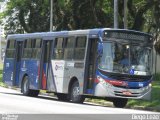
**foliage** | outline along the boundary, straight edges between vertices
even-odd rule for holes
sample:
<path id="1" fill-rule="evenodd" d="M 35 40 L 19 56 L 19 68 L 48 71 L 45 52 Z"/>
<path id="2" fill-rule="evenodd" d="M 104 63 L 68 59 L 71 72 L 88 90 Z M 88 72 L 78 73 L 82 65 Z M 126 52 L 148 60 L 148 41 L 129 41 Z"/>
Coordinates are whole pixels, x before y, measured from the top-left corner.
<path id="1" fill-rule="evenodd" d="M 159 74 L 155 74 L 153 80 L 158 82 L 159 81 L 160 83 L 160 72 Z"/>
<path id="2" fill-rule="evenodd" d="M 0 64 L 0 86 L 4 87 L 8 87 L 2 82 L 3 70 L 3 64 Z"/>
<path id="3" fill-rule="evenodd" d="M 19 33 L 23 32 L 23 29 L 26 32 L 35 32 L 48 31 L 49 25 L 49 16 L 50 14 L 48 5 L 50 4 L 48 0 L 13 0 L 15 1 L 10 0 L 7 5 L 7 9 L 6 10 L 3 14 L 3 15 L 6 19 L 6 21 L 5 28 L 8 33 Z"/>
<path id="4" fill-rule="evenodd" d="M 160 54 L 160 38 L 159 40 L 155 42 L 155 46 L 154 46 L 156 51 L 157 51 L 158 54 Z"/>
<path id="5" fill-rule="evenodd" d="M 113 0 L 53 0 L 53 24 L 56 30 L 62 30 L 83 29 L 103 27 L 113 27 L 113 12 L 114 4 Z M 8 35 L 10 33 L 36 32 L 40 32 L 49 31 L 50 15 L 50 0 L 11 0 L 7 3 L 7 7 L 6 11 L 0 14 L 0 19 L 6 18 L 5 25 L 5 29 Z M 128 29 L 138 30 L 141 31 L 153 33 L 156 40 L 158 37 L 160 26 L 160 0 L 128 0 L 127 6 L 128 10 Z M 118 1 L 119 21 L 119 28 L 123 28 L 123 24 L 124 10 L 123 8 L 124 0 Z M 160 44 L 157 43 L 156 50 L 160 51 Z"/>

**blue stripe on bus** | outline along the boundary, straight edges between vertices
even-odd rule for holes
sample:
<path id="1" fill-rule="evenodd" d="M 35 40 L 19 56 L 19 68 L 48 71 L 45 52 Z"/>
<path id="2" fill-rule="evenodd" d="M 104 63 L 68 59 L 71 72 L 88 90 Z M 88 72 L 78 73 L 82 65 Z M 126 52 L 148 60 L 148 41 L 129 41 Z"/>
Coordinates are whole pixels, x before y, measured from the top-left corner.
<path id="1" fill-rule="evenodd" d="M 134 81 L 136 82 L 132 81 L 128 81 L 126 78 L 125 82 L 129 85 L 126 87 L 131 88 L 139 88 L 147 86 L 150 84 L 152 80 L 148 79 L 150 80 L 145 80 L 141 82 L 139 81 L 140 82 Z M 96 75 L 101 77 L 105 80 L 117 80 L 115 79 L 109 78 L 109 77 L 102 74 L 97 70 L 96 73 Z M 119 81 L 121 81 L 120 79 Z M 96 86 L 96 83 L 95 84 Z"/>
<path id="2" fill-rule="evenodd" d="M 24 60 L 21 60 L 20 77 L 19 76 L 20 83 L 23 78 L 25 74 L 28 75 L 30 82 L 30 89 L 38 89 L 38 83 L 39 85 L 38 81 L 36 81 L 38 74 L 38 65 L 39 61 L 37 60 L 29 60 L 31 59 L 27 60 L 28 59 Z"/>
<path id="3" fill-rule="evenodd" d="M 3 74 L 3 81 L 8 85 L 12 86 L 13 84 L 13 77 L 14 63 L 14 59 L 7 59 L 6 57 L 4 64 L 4 71 L 2 71 L 6 73 Z M 12 80 L 11 81 L 11 79 L 12 79 Z"/>

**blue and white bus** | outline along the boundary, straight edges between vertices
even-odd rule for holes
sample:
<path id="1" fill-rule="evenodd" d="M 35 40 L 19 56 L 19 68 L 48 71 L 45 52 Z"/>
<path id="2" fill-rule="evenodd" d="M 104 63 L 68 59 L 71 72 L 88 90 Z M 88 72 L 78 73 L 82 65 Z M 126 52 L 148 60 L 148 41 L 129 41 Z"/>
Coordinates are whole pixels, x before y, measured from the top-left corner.
<path id="1" fill-rule="evenodd" d="M 131 30 L 103 28 L 104 29 L 73 30 L 75 31 L 46 32 L 39 33 L 19 34 L 8 35 L 7 40 L 6 54 L 4 62 L 3 81 L 10 86 L 15 86 L 21 88 L 22 93 L 27 96 L 37 96 L 40 90 L 44 90 L 55 93 L 59 100 L 71 101 L 78 103 L 82 103 L 86 97 L 95 98 L 93 97 L 103 98 L 107 100 L 112 101 L 115 107 L 124 107 L 127 103 L 128 98 L 135 99 L 150 99 L 151 93 L 152 71 L 152 42 L 153 44 L 152 36 L 146 33 Z"/>

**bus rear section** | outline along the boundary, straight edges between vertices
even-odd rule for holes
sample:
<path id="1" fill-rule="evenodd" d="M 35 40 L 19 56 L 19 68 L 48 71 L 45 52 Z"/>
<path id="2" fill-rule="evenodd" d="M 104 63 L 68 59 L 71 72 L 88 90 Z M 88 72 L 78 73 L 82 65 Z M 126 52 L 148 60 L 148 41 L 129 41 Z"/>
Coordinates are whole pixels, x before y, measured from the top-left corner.
<path id="1" fill-rule="evenodd" d="M 22 93 L 25 95 L 32 96 L 36 96 L 39 94 L 39 90 L 55 91 L 55 87 L 54 82 L 52 69 L 51 64 L 50 58 L 51 59 L 52 46 L 53 42 L 53 38 L 40 37 L 42 38 L 40 39 L 32 39 L 31 41 L 31 45 L 32 45 L 30 49 L 31 51 L 31 57 L 24 59 L 22 57 L 21 63 L 22 61 L 21 69 L 23 69 L 19 75 L 21 76 L 19 77 L 21 85 L 20 85 Z M 30 55 L 29 52 L 28 54 Z"/>
<path id="2" fill-rule="evenodd" d="M 40 93 L 39 92 L 40 89 L 52 91 L 54 90 L 53 75 L 51 67 L 50 57 L 51 51 L 51 47 L 53 42 L 53 38 L 51 39 L 44 37 L 43 39 L 42 34 L 36 36 L 32 34 L 27 34 L 29 35 L 12 35 L 8 37 L 6 51 L 6 56 L 4 62 L 3 78 L 3 82 L 10 86 L 20 87 L 23 94 L 26 95 L 32 96 L 36 96 Z"/>
<path id="3" fill-rule="evenodd" d="M 23 43 L 21 41 L 9 40 L 8 40 L 6 50 L 6 55 L 4 63 L 3 77 L 3 81 L 7 84 L 11 86 L 18 86 L 19 84 L 19 76 L 21 61 L 22 47 Z"/>

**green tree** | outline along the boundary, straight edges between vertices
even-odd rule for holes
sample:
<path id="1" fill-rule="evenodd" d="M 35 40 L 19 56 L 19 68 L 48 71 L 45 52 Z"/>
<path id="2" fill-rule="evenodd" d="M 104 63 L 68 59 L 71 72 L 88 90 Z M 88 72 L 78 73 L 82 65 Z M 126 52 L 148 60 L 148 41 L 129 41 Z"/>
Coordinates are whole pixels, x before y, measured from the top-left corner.
<path id="1" fill-rule="evenodd" d="M 64 30 L 83 29 L 103 27 L 113 27 L 113 8 L 114 0 L 53 0 L 53 24 L 57 30 Z M 7 5 L 7 10 L 1 14 L 1 19 L 6 17 L 5 28 L 8 33 L 20 33 L 23 31 L 30 33 L 31 32 L 40 32 L 49 31 L 50 15 L 50 0 L 10 0 Z M 158 32 L 160 28 L 160 0 L 128 0 L 127 6 L 128 8 L 128 29 L 132 29 L 147 32 L 153 33 L 153 34 L 157 40 Z M 119 24 L 119 28 L 123 28 L 123 19 L 124 15 L 123 6 L 123 0 L 119 0 Z"/>
<path id="2" fill-rule="evenodd" d="M 19 30 L 23 30 L 28 33 L 37 31 L 38 32 L 44 31 L 48 31 L 49 27 L 49 16 L 50 14 L 48 5 L 50 4 L 48 0 L 13 0 L 15 1 L 10 0 L 7 5 L 7 10 L 1 15 L 6 18 L 5 27 L 6 31 L 9 33 L 17 33 L 21 31 Z"/>
<path id="3" fill-rule="evenodd" d="M 110 1 L 106 0 L 75 0 L 71 0 L 72 7 L 72 11 L 74 24 L 74 28 L 77 29 L 85 29 L 89 28 L 104 27 L 111 27 L 113 22 L 113 15 L 111 5 L 113 6 L 111 0 Z"/>

